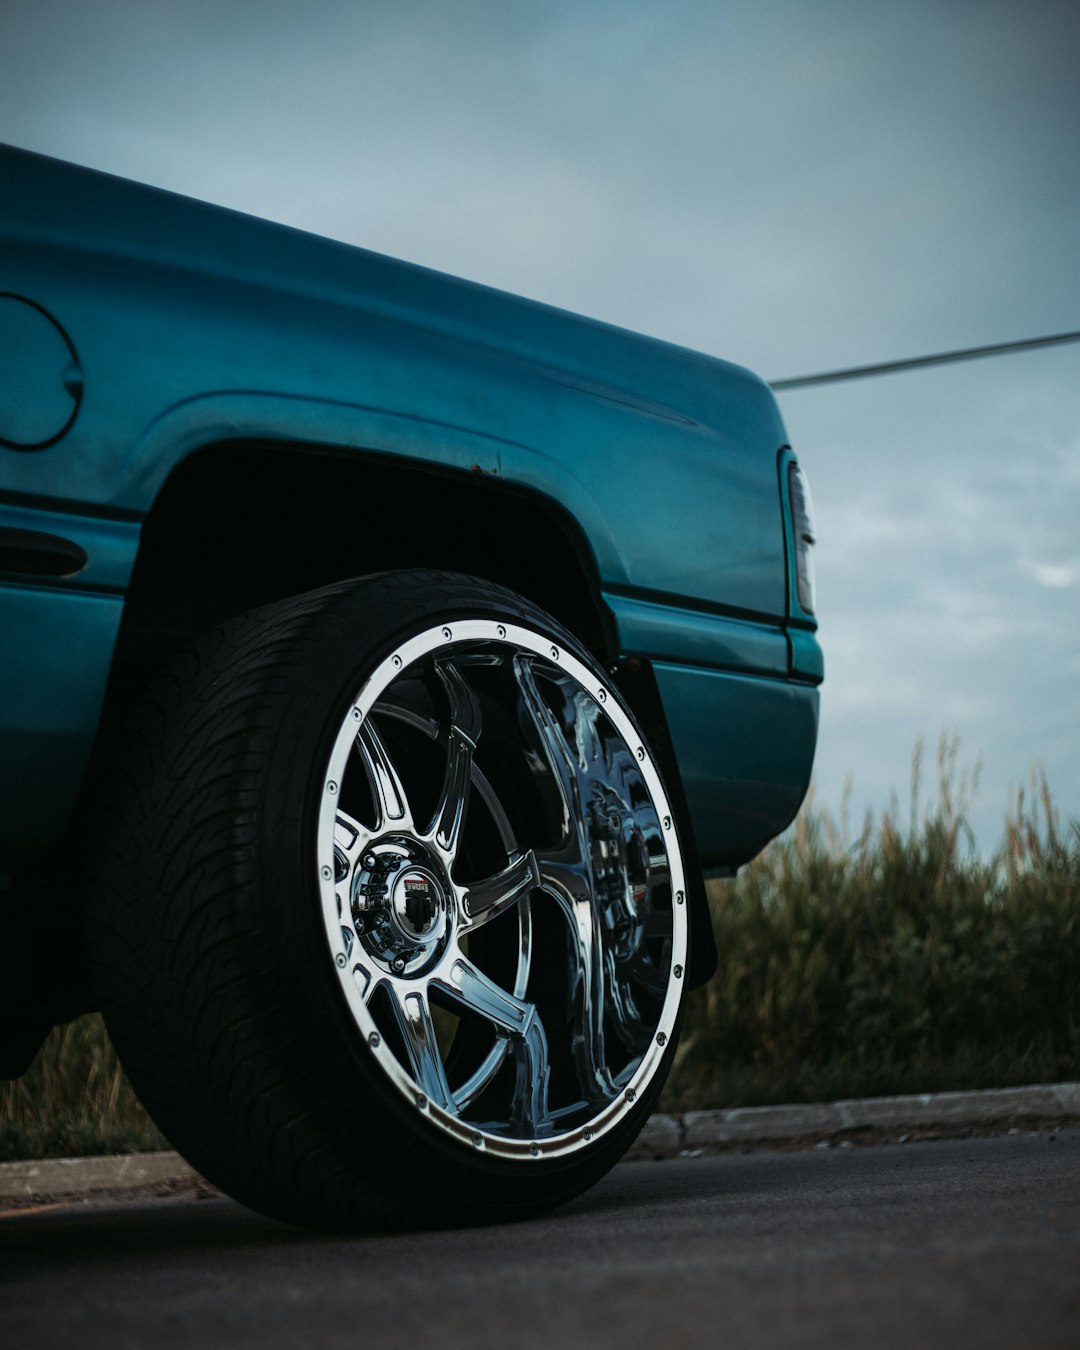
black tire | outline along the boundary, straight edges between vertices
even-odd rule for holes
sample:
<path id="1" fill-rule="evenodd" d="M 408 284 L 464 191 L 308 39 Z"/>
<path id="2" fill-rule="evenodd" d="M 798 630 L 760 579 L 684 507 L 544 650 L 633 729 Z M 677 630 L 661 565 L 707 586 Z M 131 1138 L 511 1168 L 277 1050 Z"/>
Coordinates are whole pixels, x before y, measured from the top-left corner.
<path id="1" fill-rule="evenodd" d="M 458 574 L 403 571 L 336 585 L 258 610 L 201 639 L 146 695 L 117 743 L 112 781 L 94 831 L 85 929 L 93 976 L 111 1035 L 137 1092 L 169 1139 L 201 1173 L 248 1206 L 281 1219 L 322 1227 L 485 1221 L 537 1213 L 579 1194 L 623 1156 L 655 1102 L 671 1059 L 681 1017 L 687 937 L 685 882 L 671 809 L 648 747 L 600 665 L 549 616 L 515 594 Z"/>

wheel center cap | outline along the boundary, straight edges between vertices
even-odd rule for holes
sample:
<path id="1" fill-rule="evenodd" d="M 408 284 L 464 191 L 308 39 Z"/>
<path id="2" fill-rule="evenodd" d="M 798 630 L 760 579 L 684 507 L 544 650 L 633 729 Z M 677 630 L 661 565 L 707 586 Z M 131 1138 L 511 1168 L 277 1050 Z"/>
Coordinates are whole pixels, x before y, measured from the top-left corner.
<path id="1" fill-rule="evenodd" d="M 392 903 L 395 920 L 406 936 L 415 941 L 431 937 L 441 926 L 446 903 L 442 888 L 434 876 L 426 870 L 412 865 L 400 873 L 394 884 L 392 892 Z"/>

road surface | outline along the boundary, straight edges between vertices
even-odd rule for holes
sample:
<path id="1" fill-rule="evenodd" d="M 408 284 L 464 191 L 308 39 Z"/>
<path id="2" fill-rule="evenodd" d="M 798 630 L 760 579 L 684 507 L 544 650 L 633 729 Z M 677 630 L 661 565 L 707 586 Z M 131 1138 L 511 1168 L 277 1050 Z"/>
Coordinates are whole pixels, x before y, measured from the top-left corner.
<path id="1" fill-rule="evenodd" d="M 241 1347 L 411 1348 L 652 1347 L 870 1347 L 1080 1350 L 1080 1130 L 1068 1129 L 978 1139 L 714 1156 L 622 1165 L 588 1196 L 542 1221 L 470 1230 L 325 1238 L 263 1220 L 222 1197 L 139 1198 L 21 1209 L 0 1217 L 0 1342 L 17 1350 L 100 1350 Z"/>

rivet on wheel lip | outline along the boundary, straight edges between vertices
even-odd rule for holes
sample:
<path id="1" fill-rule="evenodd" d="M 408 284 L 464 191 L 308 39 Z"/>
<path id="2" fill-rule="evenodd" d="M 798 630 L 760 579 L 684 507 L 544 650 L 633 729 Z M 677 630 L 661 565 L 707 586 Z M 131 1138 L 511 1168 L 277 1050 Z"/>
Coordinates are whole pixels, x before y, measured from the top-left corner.
<path id="1" fill-rule="evenodd" d="M 427 1110 L 429 1104 L 426 1095 L 421 1094 L 416 1097 L 416 1106 L 422 1111 Z"/>
<path id="2" fill-rule="evenodd" d="M 332 780 L 327 782 L 326 787 L 327 792 L 331 795 L 336 795 L 338 791 L 338 783 Z"/>
<path id="3" fill-rule="evenodd" d="M 663 820 L 663 825 L 665 830 L 670 830 L 672 826 L 671 816 L 665 816 Z"/>
<path id="4" fill-rule="evenodd" d="M 639 746 L 636 751 L 636 755 L 639 761 L 644 761 L 646 756 L 645 757 L 645 752 L 643 747 Z"/>
<path id="5" fill-rule="evenodd" d="M 675 897 L 676 903 L 680 905 L 684 903 L 685 896 L 683 891 L 677 891 Z"/>
<path id="6" fill-rule="evenodd" d="M 442 635 L 444 639 L 448 641 L 452 639 L 452 630 L 448 627 L 443 627 L 442 631 Z"/>
<path id="7" fill-rule="evenodd" d="M 673 969 L 673 974 L 676 979 L 681 978 L 683 974 L 683 967 L 680 965 L 675 965 Z"/>
<path id="8" fill-rule="evenodd" d="M 344 953 L 338 953 L 335 959 L 337 967 L 341 969 L 344 969 L 347 963 L 347 958 Z"/>
<path id="9" fill-rule="evenodd" d="M 506 627 L 500 624 L 496 627 L 497 636 L 501 639 L 506 637 L 507 632 Z"/>
<path id="10" fill-rule="evenodd" d="M 362 720 L 362 713 L 360 708 L 354 707 L 352 710 L 352 716 L 353 720 L 358 722 Z"/>
<path id="11" fill-rule="evenodd" d="M 400 656 L 395 654 L 392 658 L 392 663 L 396 669 L 400 669 L 403 663 Z"/>
<path id="12" fill-rule="evenodd" d="M 374 1049 L 379 1047 L 381 1043 L 381 1037 L 378 1032 L 371 1032 L 368 1038 L 369 1046 Z"/>
<path id="13" fill-rule="evenodd" d="M 332 870 L 328 865 L 324 865 L 321 869 L 320 874 L 324 881 L 328 881 L 332 880 L 333 874 Z"/>
<path id="14" fill-rule="evenodd" d="M 657 1043 L 662 1046 L 666 1044 L 667 1040 L 667 1034 L 661 1031 L 657 1035 L 656 1039 Z"/>
<path id="15" fill-rule="evenodd" d="M 540 1156 L 540 1148 L 536 1143 L 532 1143 L 530 1147 L 530 1152 L 531 1156 L 536 1157 Z"/>
<path id="16" fill-rule="evenodd" d="M 625 1097 L 628 1102 L 632 1102 L 636 1100 L 636 1091 L 632 1088 L 626 1090 Z"/>
<path id="17" fill-rule="evenodd" d="M 591 1140 L 593 1136 L 593 1133 L 591 1129 L 586 1129 L 583 1133 L 583 1139 L 587 1142 Z"/>
<path id="18" fill-rule="evenodd" d="M 551 657 L 556 660 L 559 660 L 560 654 L 558 647 L 553 645 L 550 650 Z"/>
<path id="19" fill-rule="evenodd" d="M 478 1149 L 483 1148 L 484 1143 L 483 1136 L 479 1133 L 475 1133 L 472 1139 L 473 1145 Z"/>
<path id="20" fill-rule="evenodd" d="M 598 691 L 598 698 L 600 702 L 605 702 L 607 697 L 606 691 L 602 687 Z"/>

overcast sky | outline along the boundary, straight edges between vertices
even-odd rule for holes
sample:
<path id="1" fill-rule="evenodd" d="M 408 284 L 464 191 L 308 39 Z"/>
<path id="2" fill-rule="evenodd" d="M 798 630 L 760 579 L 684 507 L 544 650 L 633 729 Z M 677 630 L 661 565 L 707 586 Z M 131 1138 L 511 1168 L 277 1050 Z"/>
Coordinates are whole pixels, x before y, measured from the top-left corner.
<path id="1" fill-rule="evenodd" d="M 528 295 L 746 364 L 768 378 L 1080 329 L 1080 15 L 1075 0 L 908 0 L 902 5 L 859 0 L 690 0 L 516 4 L 513 0 L 306 0 L 0 0 L 0 140 L 204 198 Z M 913 744 L 958 733 L 965 763 L 984 766 L 973 820 L 981 847 L 995 845 L 1008 794 L 1040 762 L 1065 815 L 1080 815 L 1080 345 L 782 395 L 788 431 L 812 482 L 819 525 L 818 588 L 827 669 L 817 773 L 819 800 L 835 808 L 848 774 L 854 781 L 853 813 L 907 795 Z"/>

